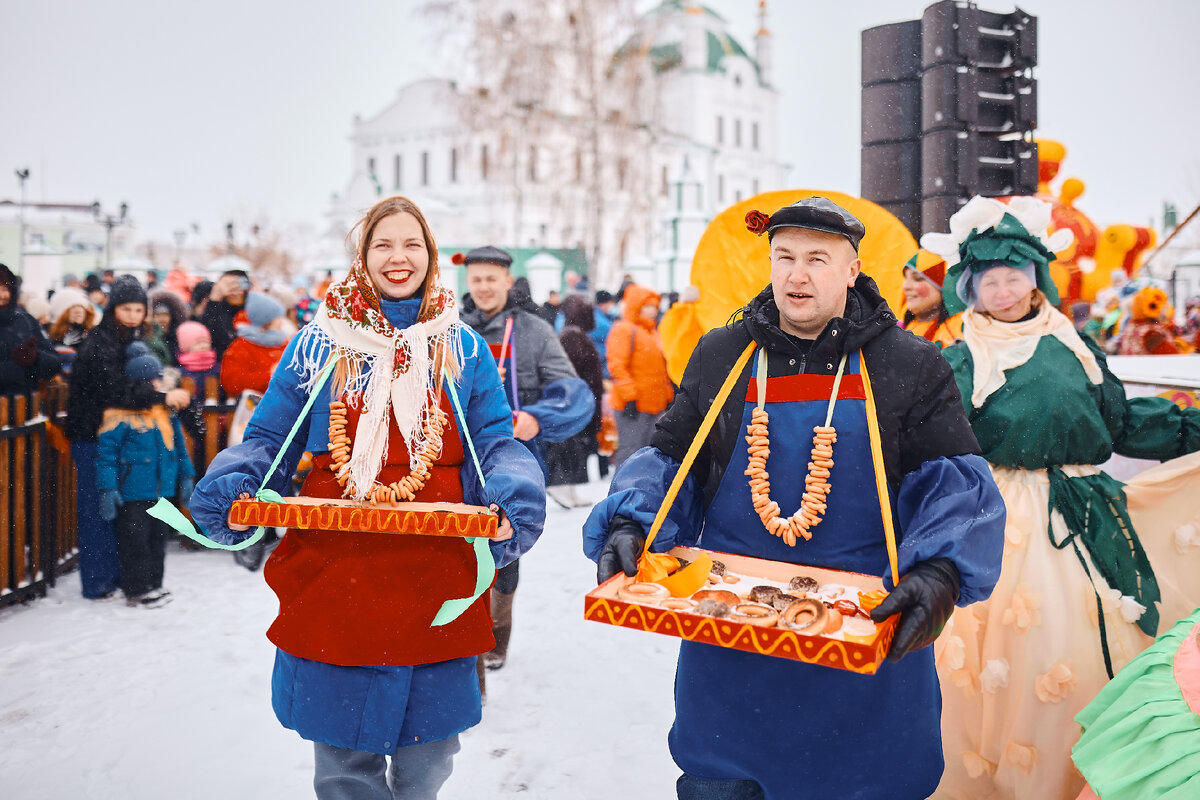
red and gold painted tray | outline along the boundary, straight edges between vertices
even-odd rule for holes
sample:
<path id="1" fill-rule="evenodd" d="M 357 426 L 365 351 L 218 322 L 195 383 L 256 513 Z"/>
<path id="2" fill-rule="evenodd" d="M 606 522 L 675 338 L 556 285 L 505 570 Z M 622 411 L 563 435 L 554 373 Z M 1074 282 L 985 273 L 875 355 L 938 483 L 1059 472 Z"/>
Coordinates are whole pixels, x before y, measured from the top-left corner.
<path id="1" fill-rule="evenodd" d="M 624 601 L 618 597 L 618 589 L 630 579 L 619 573 L 585 596 L 585 619 L 765 655 L 817 664 L 864 674 L 874 674 L 886 655 L 895 631 L 896 616 L 877 625 L 874 637 L 868 641 L 851 641 L 801 633 L 777 627 L 763 627 L 695 613 Z M 856 587 L 864 591 L 883 590 L 881 577 L 818 568 L 735 555 L 710 552 L 713 558 L 724 563 L 729 571 L 738 575 L 785 583 L 797 575 L 811 576 L 823 585 L 830 583 Z M 677 547 L 670 554 L 691 561 L 700 553 L 698 549 Z M 737 588 L 722 584 L 721 589 L 751 588 L 742 581 Z"/>
<path id="2" fill-rule="evenodd" d="M 229 516 L 230 524 L 334 531 L 495 538 L 498 530 L 498 516 L 486 507 L 452 503 L 397 503 L 361 504 L 351 500 L 304 497 L 290 497 L 279 503 L 239 500 L 233 504 Z"/>

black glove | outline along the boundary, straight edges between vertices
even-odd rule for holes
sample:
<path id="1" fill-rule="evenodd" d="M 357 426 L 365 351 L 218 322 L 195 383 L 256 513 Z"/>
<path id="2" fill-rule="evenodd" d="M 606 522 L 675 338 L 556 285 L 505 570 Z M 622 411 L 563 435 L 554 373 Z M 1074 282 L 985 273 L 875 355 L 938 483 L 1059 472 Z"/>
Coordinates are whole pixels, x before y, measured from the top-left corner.
<path id="1" fill-rule="evenodd" d="M 37 341 L 35 337 L 30 337 L 29 339 L 13 348 L 10 353 L 12 361 L 24 368 L 28 368 L 32 366 L 36 363 L 38 352 Z"/>
<path id="2" fill-rule="evenodd" d="M 636 420 L 639 413 L 635 402 L 630 400 L 620 412 L 625 419 Z"/>
<path id="3" fill-rule="evenodd" d="M 888 661 L 897 661 L 910 652 L 923 648 L 933 643 L 952 613 L 960 591 L 960 576 L 953 562 L 944 558 L 935 558 L 914 565 L 884 601 L 870 613 L 872 620 L 878 623 L 899 612 L 900 619 L 888 656 Z"/>
<path id="4" fill-rule="evenodd" d="M 602 583 L 622 571 L 626 576 L 633 577 L 637 572 L 637 562 L 645 543 L 645 533 L 638 523 L 622 515 L 615 515 L 610 522 L 609 533 L 597 561 L 597 583 Z"/>

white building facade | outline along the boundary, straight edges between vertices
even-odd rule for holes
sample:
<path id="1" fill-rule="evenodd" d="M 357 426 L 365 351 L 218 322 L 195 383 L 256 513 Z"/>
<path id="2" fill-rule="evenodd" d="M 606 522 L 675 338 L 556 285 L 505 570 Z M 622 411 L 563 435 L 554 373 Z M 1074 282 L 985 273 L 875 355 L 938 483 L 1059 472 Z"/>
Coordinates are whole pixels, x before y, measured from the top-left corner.
<path id="1" fill-rule="evenodd" d="M 585 252 L 593 288 L 615 288 L 625 273 L 662 291 L 680 291 L 688 282 L 692 253 L 708 221 L 725 207 L 758 193 L 784 188 L 786 166 L 778 161 L 777 93 L 772 84 L 770 47 L 763 2 L 752 54 L 733 38 L 724 19 L 692 2 L 668 0 L 639 19 L 634 33 L 610 61 L 603 107 L 585 115 L 573 101 L 531 103 L 442 79 L 425 79 L 401 87 L 394 101 L 372 117 L 354 120 L 352 173 L 331 206 L 331 237 L 342 237 L 362 212 L 380 198 L 400 193 L 413 199 L 426 214 L 442 249 L 462 249 L 488 244 L 525 250 L 578 248 Z M 535 300 L 544 300 L 544 287 L 534 287 Z"/>

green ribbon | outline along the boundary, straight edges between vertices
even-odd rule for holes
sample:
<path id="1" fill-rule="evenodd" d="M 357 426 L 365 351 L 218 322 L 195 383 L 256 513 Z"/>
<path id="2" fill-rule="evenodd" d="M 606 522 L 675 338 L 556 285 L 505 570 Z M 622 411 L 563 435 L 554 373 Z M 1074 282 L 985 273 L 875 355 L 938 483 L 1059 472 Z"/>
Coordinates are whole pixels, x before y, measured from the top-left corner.
<path id="1" fill-rule="evenodd" d="M 451 599 L 443 602 L 430 627 L 438 627 L 449 623 L 461 616 L 491 585 L 496 570 L 495 561 L 490 549 L 489 542 L 485 537 L 469 537 L 465 540 L 472 545 L 477 563 L 476 585 L 473 593 L 467 597 Z M 460 420 L 460 427 L 476 468 L 481 487 L 486 486 L 480 464 L 452 378 L 447 371 L 445 375 L 445 384 L 454 408 Z"/>
<path id="2" fill-rule="evenodd" d="M 146 512 L 165 523 L 182 535 L 210 549 L 237 551 L 248 548 L 262 539 L 266 531 L 265 527 L 259 526 L 249 538 L 232 545 L 227 545 L 216 543 L 198 531 L 191 521 L 178 510 L 174 504 L 164 498 L 159 498 L 156 504 Z M 284 500 L 279 493 L 265 486 L 275 472 L 309 412 L 316 398 L 324 387 L 336 364 L 332 360 L 323 370 L 314 389 L 311 393 L 265 475 L 259 488 L 253 498 L 260 502 L 280 503 Z"/>

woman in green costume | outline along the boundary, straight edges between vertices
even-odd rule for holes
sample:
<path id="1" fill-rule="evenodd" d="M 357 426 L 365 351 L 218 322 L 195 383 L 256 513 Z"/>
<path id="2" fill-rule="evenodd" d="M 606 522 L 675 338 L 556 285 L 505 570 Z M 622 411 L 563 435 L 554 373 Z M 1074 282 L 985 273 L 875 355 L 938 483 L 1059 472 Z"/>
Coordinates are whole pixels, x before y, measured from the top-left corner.
<path id="1" fill-rule="evenodd" d="M 1103 353 L 1054 307 L 1059 299 L 1048 269 L 1055 252 L 1070 244 L 1069 230 L 1046 236 L 1051 207 L 1033 198 L 1016 198 L 1009 203 L 976 197 L 951 219 L 951 233 L 924 236 L 922 246 L 946 257 L 949 268 L 943 290 L 948 311 L 964 311 L 964 342 L 942 351 L 953 369 L 972 426 L 1008 508 L 1002 576 L 989 600 L 956 611 L 935 647 L 943 694 L 943 745 L 947 767 L 936 798 L 1075 798 L 1085 783 L 1070 762 L 1070 749 L 1080 732 L 1074 718 L 1115 672 L 1153 642 L 1159 623 L 1160 598 L 1172 601 L 1162 607 L 1181 608 L 1173 576 L 1190 570 L 1193 583 L 1200 574 L 1200 553 L 1152 566 L 1129 514 L 1125 487 L 1096 468 L 1114 454 L 1167 461 L 1200 450 L 1200 411 L 1182 410 L 1164 398 L 1126 398 L 1122 384 L 1108 369 Z M 1200 492 L 1200 455 L 1182 478 Z M 1169 538 L 1174 528 L 1160 530 L 1157 523 L 1142 536 Z"/>

